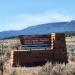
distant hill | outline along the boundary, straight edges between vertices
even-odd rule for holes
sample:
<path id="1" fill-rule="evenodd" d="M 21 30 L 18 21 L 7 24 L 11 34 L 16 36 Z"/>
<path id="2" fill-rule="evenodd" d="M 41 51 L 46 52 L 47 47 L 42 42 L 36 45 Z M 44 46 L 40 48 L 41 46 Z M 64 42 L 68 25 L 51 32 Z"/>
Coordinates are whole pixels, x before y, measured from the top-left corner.
<path id="1" fill-rule="evenodd" d="M 0 38 L 4 38 L 16 36 L 23 35 L 33 35 L 46 34 L 50 34 L 52 32 L 75 32 L 75 21 L 74 20 L 70 22 L 60 22 L 50 23 L 42 24 L 34 26 L 29 27 L 22 30 L 16 31 L 6 31 L 0 32 Z"/>

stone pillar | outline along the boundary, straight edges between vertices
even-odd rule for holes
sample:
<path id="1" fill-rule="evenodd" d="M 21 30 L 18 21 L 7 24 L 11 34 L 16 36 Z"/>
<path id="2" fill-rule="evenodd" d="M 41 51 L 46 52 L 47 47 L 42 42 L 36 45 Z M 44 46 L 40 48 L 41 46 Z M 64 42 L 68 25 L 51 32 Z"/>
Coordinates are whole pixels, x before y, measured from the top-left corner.
<path id="1" fill-rule="evenodd" d="M 53 51 L 54 56 L 54 60 L 60 62 L 67 62 L 67 51 L 65 38 L 65 34 L 63 33 L 52 33 L 51 36 L 51 44 Z"/>

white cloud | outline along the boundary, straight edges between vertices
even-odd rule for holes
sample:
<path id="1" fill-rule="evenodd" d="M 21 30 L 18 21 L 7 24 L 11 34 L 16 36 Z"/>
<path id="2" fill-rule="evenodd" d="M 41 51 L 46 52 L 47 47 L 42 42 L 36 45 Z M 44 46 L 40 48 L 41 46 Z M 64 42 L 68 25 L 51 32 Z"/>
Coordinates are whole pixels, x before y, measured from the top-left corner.
<path id="1" fill-rule="evenodd" d="M 44 13 L 32 14 L 23 14 L 15 16 L 12 16 L 8 18 L 7 19 L 5 23 L 6 27 L 6 30 L 17 30 L 22 29 L 27 27 L 36 25 L 41 24 L 53 22 L 59 22 L 64 21 L 68 21 L 72 20 L 72 17 L 64 15 L 65 14 L 57 13 L 53 12 L 55 13 L 46 12 L 42 12 Z"/>

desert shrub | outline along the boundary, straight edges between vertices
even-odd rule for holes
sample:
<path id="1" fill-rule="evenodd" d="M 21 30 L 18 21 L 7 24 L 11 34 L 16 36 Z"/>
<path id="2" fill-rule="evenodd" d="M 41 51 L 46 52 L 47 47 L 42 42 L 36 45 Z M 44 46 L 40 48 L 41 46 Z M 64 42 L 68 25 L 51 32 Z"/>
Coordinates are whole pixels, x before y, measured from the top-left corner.
<path id="1" fill-rule="evenodd" d="M 63 64 L 54 64 L 56 65 L 49 63 L 47 63 L 47 64 L 43 66 L 43 67 L 40 71 L 39 73 L 38 71 L 38 75 L 75 75 L 75 64 L 65 64 L 67 65 Z"/>
<path id="2" fill-rule="evenodd" d="M 75 62 L 75 56 L 69 56 L 69 60 Z"/>
<path id="3" fill-rule="evenodd" d="M 53 68 L 50 74 L 51 75 L 64 75 L 65 68 L 65 64 L 56 64 Z"/>
<path id="4" fill-rule="evenodd" d="M 18 67 L 16 68 L 12 68 L 12 71 L 10 75 L 26 75 L 26 71 L 25 68 Z"/>
<path id="5" fill-rule="evenodd" d="M 75 64 L 67 64 L 65 67 L 65 74 L 63 75 L 75 75 Z"/>
<path id="6" fill-rule="evenodd" d="M 39 75 L 50 75 L 50 74 L 52 70 L 54 65 L 53 64 L 48 62 L 48 63 L 45 64 L 39 72 Z"/>
<path id="7" fill-rule="evenodd" d="M 16 70 L 13 70 L 10 75 L 18 75 Z"/>

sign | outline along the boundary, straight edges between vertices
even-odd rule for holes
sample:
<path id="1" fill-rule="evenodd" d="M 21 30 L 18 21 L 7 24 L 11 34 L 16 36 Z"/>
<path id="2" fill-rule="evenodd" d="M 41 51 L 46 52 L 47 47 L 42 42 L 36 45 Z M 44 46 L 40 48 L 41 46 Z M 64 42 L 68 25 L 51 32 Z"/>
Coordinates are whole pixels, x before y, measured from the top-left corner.
<path id="1" fill-rule="evenodd" d="M 49 35 L 47 36 L 48 35 L 44 36 L 40 35 L 41 36 L 36 36 L 32 37 L 34 36 L 29 37 L 21 36 L 20 40 L 22 45 L 26 47 L 49 47 L 51 42 L 51 39 Z"/>

